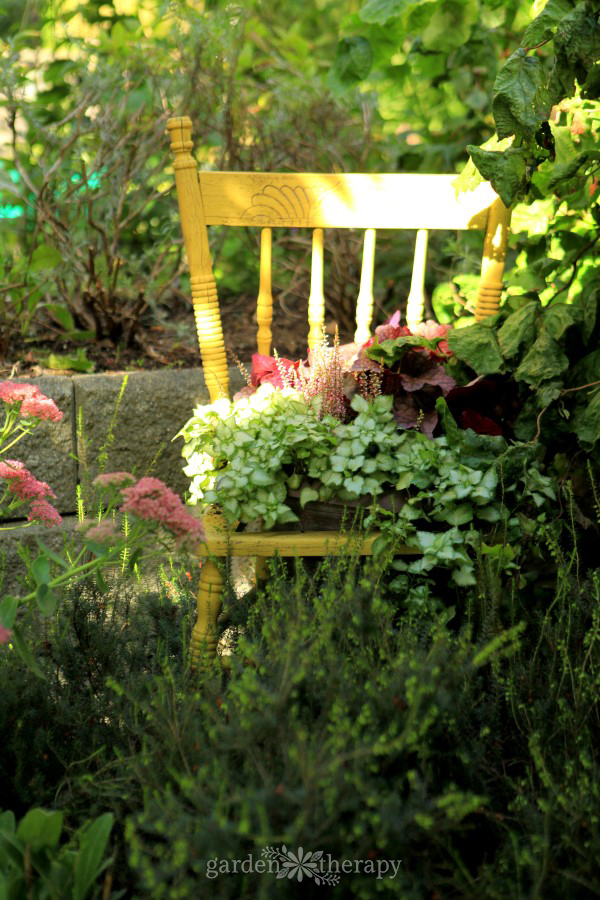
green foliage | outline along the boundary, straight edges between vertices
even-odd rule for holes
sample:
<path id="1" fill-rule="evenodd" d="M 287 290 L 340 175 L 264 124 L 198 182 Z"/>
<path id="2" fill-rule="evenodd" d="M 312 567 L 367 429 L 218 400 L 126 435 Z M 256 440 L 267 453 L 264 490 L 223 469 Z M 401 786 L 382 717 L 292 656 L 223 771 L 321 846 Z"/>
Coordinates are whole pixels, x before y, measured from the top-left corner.
<path id="1" fill-rule="evenodd" d="M 0 150 L 0 238 L 7 291 L 0 294 L 0 340 L 6 348 L 40 329 L 71 332 L 71 339 L 106 339 L 116 344 L 144 344 L 144 328 L 149 325 L 171 328 L 173 309 L 182 309 L 178 285 L 185 270 L 179 225 L 174 215 L 173 178 L 164 126 L 168 115 L 189 114 L 194 119 L 196 153 L 203 168 L 312 171 L 361 168 L 372 156 L 368 126 L 363 134 L 362 106 L 349 104 L 326 81 L 334 51 L 340 14 L 334 2 L 322 3 L 319 11 L 295 2 L 295 28 L 289 29 L 289 13 L 268 15 L 257 0 L 251 0 L 235 20 L 224 2 L 203 11 L 187 4 L 152 3 L 123 14 L 119 4 L 86 4 L 75 14 L 67 3 L 44 4 L 30 30 L 3 33 L 0 69 L 0 110 L 6 125 Z M 225 238 L 222 229 L 212 234 L 214 260 L 223 294 L 256 293 L 258 245 L 254 230 Z M 348 305 L 358 278 L 359 241 L 349 236 L 335 250 L 338 271 L 349 274 L 329 283 L 339 306 Z M 337 79 L 343 86 L 367 73 L 370 50 L 361 40 L 350 41 L 339 55 Z M 309 244 L 289 270 L 280 266 L 282 288 L 301 293 L 308 276 Z M 297 250 L 288 233 L 276 234 L 275 263 L 282 262 L 290 246 Z"/>
<path id="2" fill-rule="evenodd" d="M 520 48 L 513 53 L 498 73 L 494 86 L 492 109 L 498 139 L 514 136 L 514 146 L 492 153 L 473 146 L 467 148 L 473 161 L 483 177 L 490 181 L 507 206 L 524 197 L 530 189 L 532 175 L 543 162 L 550 161 L 544 168 L 548 181 L 548 188 L 555 191 L 587 161 L 585 157 L 573 168 L 558 161 L 554 166 L 556 155 L 553 136 L 548 122 L 552 106 L 573 97 L 579 90 L 583 98 L 594 101 L 599 97 L 597 73 L 600 69 L 600 34 L 599 11 L 597 3 L 579 3 L 575 6 L 565 0 L 551 0 L 526 30 Z M 540 57 L 527 55 L 530 51 L 553 39 L 555 55 L 553 68 L 549 73 Z M 593 173 L 598 169 L 593 162 L 587 169 Z"/>
<path id="3" fill-rule="evenodd" d="M 31 805 L 56 806 L 56 786 L 63 781 L 68 795 L 72 778 L 84 759 L 91 777 L 104 764 L 109 747 L 116 753 L 125 748 L 120 733 L 123 710 L 106 684 L 108 678 L 143 686 L 149 674 L 159 672 L 165 659 L 175 668 L 182 667 L 189 637 L 194 600 L 183 572 L 174 571 L 160 590 L 141 594 L 131 580 L 107 573 L 108 593 L 101 592 L 92 579 L 63 591 L 55 613 L 49 618 L 33 618 L 28 627 L 34 663 L 42 678 L 24 666 L 18 654 L 3 645 L 0 660 L 1 699 L 0 704 L 0 730 L 4 738 L 0 750 L 0 776 L 3 786 L 3 806 L 24 812 Z M 101 797 L 93 798 L 93 811 L 96 815 L 107 808 Z M 89 799 L 77 814 L 90 815 Z"/>
<path id="4" fill-rule="evenodd" d="M 10 900 L 27 895 L 35 900 L 56 896 L 68 896 L 76 900 L 84 900 L 92 894 L 98 896 L 97 879 L 110 864 L 111 859 L 105 859 L 107 845 L 113 823 L 113 816 L 110 812 L 84 824 L 67 844 L 59 846 L 63 824 L 63 814 L 58 811 L 51 812 L 40 808 L 31 808 L 17 825 L 12 812 L 0 813 L 0 895 Z"/>
<path id="5" fill-rule="evenodd" d="M 581 447 L 587 451 L 593 450 L 600 438 L 600 419 L 597 415 L 600 378 L 600 355 L 597 350 L 600 327 L 600 297 L 598 278 L 593 276 L 588 278 L 578 302 L 571 305 L 556 302 L 545 307 L 526 295 L 509 301 L 495 320 L 495 326 L 477 325 L 453 331 L 449 336 L 449 345 L 458 358 L 466 363 L 479 375 L 495 372 L 509 373 L 521 386 L 524 405 L 515 425 L 516 436 L 522 440 L 540 439 L 552 452 L 563 451 L 575 435 Z"/>
<path id="6" fill-rule="evenodd" d="M 394 880 L 354 872 L 342 875 L 338 894 L 368 899 L 380 883 L 389 894 L 417 900 L 439 889 L 442 866 L 446 892 L 470 898 L 512 896 L 516 884 L 524 897 L 537 890 L 548 900 L 563 898 L 566 881 L 573 900 L 585 900 L 599 890 L 598 769 L 598 679 L 600 575 L 589 563 L 596 549 L 569 526 L 541 522 L 530 532 L 528 552 L 516 570 L 506 566 L 506 552 L 478 545 L 475 585 L 453 589 L 445 578 L 403 572 L 390 590 L 385 556 L 365 568 L 351 557 L 329 562 L 310 577 L 300 568 L 292 575 L 275 560 L 266 587 L 251 598 L 228 598 L 227 614 L 238 638 L 227 674 L 217 666 L 191 682 L 182 666 L 182 626 L 193 617 L 191 594 L 134 597 L 118 584 L 107 597 L 78 589 L 63 600 L 35 656 L 50 677 L 42 684 L 9 654 L 0 655 L 0 770 L 18 819 L 33 804 L 51 807 L 75 828 L 109 809 L 115 814 L 113 891 L 139 896 L 194 898 L 205 881 L 210 860 L 259 860 L 266 845 L 322 850 L 336 860 L 403 859 Z M 206 881 L 212 897 L 267 898 L 273 894 L 274 875 L 237 872 Z M 501 441 L 463 433 L 463 459 L 471 459 Z M 306 880 L 284 879 L 276 886 L 285 898 L 307 892 Z M 530 468 L 524 459 L 505 466 L 506 480 Z"/>
<path id="7" fill-rule="evenodd" d="M 540 507 L 556 496 L 551 478 L 540 473 L 534 447 L 508 447 L 504 439 L 482 436 L 457 428 L 441 397 L 437 404 L 447 435 L 432 440 L 417 431 L 398 429 L 392 410 L 393 396 L 379 396 L 370 402 L 356 394 L 350 406 L 357 415 L 350 423 L 340 423 L 332 417 L 317 418 L 316 401 L 308 403 L 293 389 L 275 390 L 265 384 L 253 396 L 232 402 L 223 399 L 197 410 L 181 432 L 186 442 L 183 451 L 188 463 L 185 472 L 192 477 L 191 497 L 204 505 L 217 504 L 230 523 L 248 523 L 260 518 L 265 529 L 298 519 L 287 503 L 289 488 L 302 486 L 300 504 L 337 497 L 346 503 L 366 496 L 375 502 L 365 524 L 377 528 L 381 522 L 384 532 L 379 553 L 398 543 L 408 544 L 424 555 L 412 563 L 394 562 L 399 571 L 426 572 L 439 565 L 449 569 L 454 584 L 472 584 L 474 561 L 467 549 L 476 542 L 475 522 L 480 529 L 501 522 L 497 538 L 502 543 L 520 542 L 520 521 L 515 517 L 518 504 L 511 496 L 511 515 L 504 499 L 517 493 L 522 503 Z M 395 509 L 379 508 L 377 497 L 392 492 Z M 440 534 L 431 534 L 445 525 L 452 526 Z M 513 550 L 506 551 L 507 563 L 512 559 Z M 535 486 L 530 483 L 534 473 L 537 479 Z"/>

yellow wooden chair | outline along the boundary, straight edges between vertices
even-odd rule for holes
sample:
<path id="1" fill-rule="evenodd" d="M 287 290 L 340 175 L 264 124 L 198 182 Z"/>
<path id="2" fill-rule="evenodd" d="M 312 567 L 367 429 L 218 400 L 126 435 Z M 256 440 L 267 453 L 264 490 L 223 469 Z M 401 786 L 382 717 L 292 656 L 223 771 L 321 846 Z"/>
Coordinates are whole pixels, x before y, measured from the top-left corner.
<path id="1" fill-rule="evenodd" d="M 300 174 L 276 173 L 199 172 L 192 154 L 192 120 L 185 116 L 168 121 L 182 228 L 191 277 L 191 291 L 204 375 L 212 402 L 222 396 L 229 397 L 228 368 L 216 285 L 211 264 L 207 225 L 247 226 L 261 228 L 260 281 L 257 305 L 258 353 L 270 355 L 272 334 L 271 253 L 272 227 L 295 227 L 312 229 L 312 265 L 308 315 L 308 345 L 313 348 L 321 339 L 325 313 L 323 286 L 323 228 L 356 228 L 365 230 L 360 288 L 357 300 L 355 341 L 362 342 L 369 338 L 373 309 L 373 279 L 376 229 L 413 229 L 417 234 L 411 286 L 407 306 L 408 325 L 423 321 L 425 265 L 429 230 L 479 229 L 485 232 L 480 281 L 475 315 L 478 321 L 498 311 L 511 213 L 487 183 L 456 198 L 452 175 L 394 174 Z M 287 533 L 231 533 L 217 512 L 205 516 L 206 542 L 200 549 L 201 555 L 254 557 L 339 555 L 350 537 L 334 532 Z M 214 658 L 218 645 L 217 619 L 222 603 L 223 575 L 211 559 L 203 564 L 198 597 L 198 618 L 192 634 L 192 657 L 194 664 Z M 376 533 L 360 539 L 356 548 L 362 555 L 370 555 Z"/>

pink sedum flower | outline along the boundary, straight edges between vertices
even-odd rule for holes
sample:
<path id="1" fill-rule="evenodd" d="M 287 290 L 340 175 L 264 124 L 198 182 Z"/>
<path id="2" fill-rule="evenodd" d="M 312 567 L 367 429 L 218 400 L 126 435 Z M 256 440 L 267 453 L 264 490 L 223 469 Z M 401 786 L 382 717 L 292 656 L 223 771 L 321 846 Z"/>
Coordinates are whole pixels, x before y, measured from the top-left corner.
<path id="1" fill-rule="evenodd" d="M 11 381 L 2 381 L 0 385 L 0 399 L 10 406 L 20 404 L 20 414 L 21 418 L 32 417 L 42 420 L 57 422 L 63 418 L 63 413 L 58 408 L 53 400 L 45 396 L 37 386 L 31 384 L 15 383 Z"/>
<path id="2" fill-rule="evenodd" d="M 136 484 L 124 489 L 122 493 L 125 501 L 121 508 L 123 512 L 131 513 L 144 520 L 157 522 L 169 530 L 179 539 L 193 540 L 202 538 L 204 530 L 200 521 L 187 512 L 180 498 L 162 482 L 158 479 L 151 477 L 144 477 Z"/>
<path id="3" fill-rule="evenodd" d="M 9 491 L 18 497 L 23 500 L 42 499 L 49 496 L 56 497 L 55 493 L 46 482 L 40 481 L 19 461 L 15 460 L 7 460 L 4 462 L 0 462 L 0 477 L 9 481 Z"/>
<path id="4" fill-rule="evenodd" d="M 0 644 L 5 644 L 9 642 L 12 635 L 11 630 L 1 625 L 0 626 Z"/>
<path id="5" fill-rule="evenodd" d="M 114 542 L 119 536 L 113 522 L 107 518 L 99 522 L 97 521 L 85 520 L 78 526 L 78 530 L 84 532 L 85 538 L 100 543 L 107 543 Z"/>
<path id="6" fill-rule="evenodd" d="M 33 417 L 46 421 L 59 422 L 63 417 L 63 413 L 58 408 L 53 400 L 42 395 L 43 396 L 28 398 L 21 403 L 20 413 L 22 417 Z"/>
<path id="7" fill-rule="evenodd" d="M 118 488 L 132 484 L 135 482 L 135 477 L 131 474 L 127 472 L 110 472 L 112 473 L 100 474 L 93 480 L 93 484 L 102 487 L 109 487 L 113 486 Z"/>
<path id="8" fill-rule="evenodd" d="M 30 509 L 30 513 L 28 517 L 28 521 L 33 522 L 38 522 L 48 527 L 62 524 L 62 518 L 58 511 L 49 503 L 44 499 L 37 499 L 32 502 Z"/>

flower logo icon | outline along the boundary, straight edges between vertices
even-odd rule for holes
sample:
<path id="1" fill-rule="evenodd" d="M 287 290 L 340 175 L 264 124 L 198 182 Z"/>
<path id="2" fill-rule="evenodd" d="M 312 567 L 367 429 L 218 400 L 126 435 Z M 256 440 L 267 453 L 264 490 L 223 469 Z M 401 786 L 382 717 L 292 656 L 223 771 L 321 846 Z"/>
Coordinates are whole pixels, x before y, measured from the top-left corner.
<path id="1" fill-rule="evenodd" d="M 339 874 L 322 871 L 318 864 L 323 855 L 323 851 L 309 851 L 305 853 L 303 848 L 299 847 L 295 853 L 282 844 L 281 849 L 268 847 L 262 850 L 262 855 L 270 859 L 276 860 L 281 864 L 277 876 L 278 880 L 286 877 L 290 879 L 296 878 L 300 883 L 306 877 L 314 879 L 316 885 L 328 884 L 333 885 L 339 883 Z"/>

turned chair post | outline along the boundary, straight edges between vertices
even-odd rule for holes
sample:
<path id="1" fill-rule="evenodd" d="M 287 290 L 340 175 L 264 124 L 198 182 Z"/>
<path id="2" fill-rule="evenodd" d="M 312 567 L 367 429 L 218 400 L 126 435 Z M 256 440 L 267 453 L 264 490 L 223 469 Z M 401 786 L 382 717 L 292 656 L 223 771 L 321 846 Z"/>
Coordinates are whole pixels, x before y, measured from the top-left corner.
<path id="1" fill-rule="evenodd" d="M 496 314 L 499 310 L 501 296 L 503 288 L 502 280 L 505 264 L 508 234 L 510 226 L 511 210 L 504 205 L 501 199 L 497 198 L 490 207 L 485 235 L 481 272 L 476 303 L 475 318 L 479 322 L 488 316 Z"/>
<path id="2" fill-rule="evenodd" d="M 183 236 L 189 264 L 192 300 L 205 380 L 212 402 L 220 397 L 229 397 L 229 378 L 216 285 L 212 269 L 209 246 L 198 179 L 197 165 L 191 154 L 193 143 L 191 139 L 192 122 L 189 117 L 171 118 L 166 125 L 171 137 L 171 148 L 175 157 L 173 162 Z"/>

